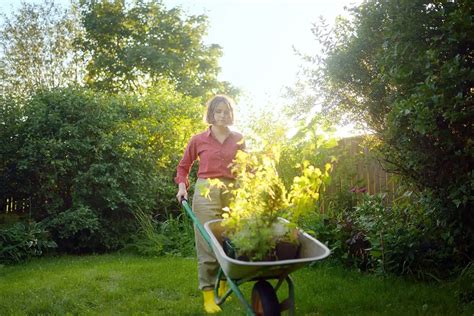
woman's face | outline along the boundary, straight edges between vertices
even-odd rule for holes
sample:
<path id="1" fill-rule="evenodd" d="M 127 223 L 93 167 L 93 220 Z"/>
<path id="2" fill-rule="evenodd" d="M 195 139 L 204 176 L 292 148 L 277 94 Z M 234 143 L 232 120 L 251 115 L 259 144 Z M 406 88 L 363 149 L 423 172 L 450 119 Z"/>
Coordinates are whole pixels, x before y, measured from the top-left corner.
<path id="1" fill-rule="evenodd" d="M 231 125 L 232 122 L 231 111 L 228 105 L 224 103 L 220 102 L 216 107 L 214 113 L 214 124 L 212 125 L 221 126 L 226 126 Z"/>

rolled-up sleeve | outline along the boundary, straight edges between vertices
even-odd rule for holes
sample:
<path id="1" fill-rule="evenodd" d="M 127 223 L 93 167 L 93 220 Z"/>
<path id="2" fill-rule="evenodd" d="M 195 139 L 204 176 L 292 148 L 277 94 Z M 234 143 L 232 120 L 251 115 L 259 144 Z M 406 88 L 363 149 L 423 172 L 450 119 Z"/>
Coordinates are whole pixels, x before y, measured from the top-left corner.
<path id="1" fill-rule="evenodd" d="M 184 153 L 183 157 L 179 163 L 177 167 L 177 174 L 174 180 L 177 184 L 181 183 L 185 183 L 186 187 L 189 187 L 189 178 L 188 178 L 190 170 L 194 162 L 198 156 L 197 152 L 196 139 L 197 138 L 193 137 L 188 144 Z"/>

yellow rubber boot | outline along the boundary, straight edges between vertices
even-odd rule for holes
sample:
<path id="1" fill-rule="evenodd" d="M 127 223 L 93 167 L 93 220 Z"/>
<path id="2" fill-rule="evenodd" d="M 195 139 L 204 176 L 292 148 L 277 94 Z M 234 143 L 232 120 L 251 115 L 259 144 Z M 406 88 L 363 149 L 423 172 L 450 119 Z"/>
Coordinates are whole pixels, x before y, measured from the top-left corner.
<path id="1" fill-rule="evenodd" d="M 204 308 L 205 312 L 210 314 L 213 313 L 221 312 L 222 311 L 220 307 L 215 303 L 214 298 L 214 291 L 212 290 L 203 290 Z"/>
<path id="2" fill-rule="evenodd" d="M 225 294 L 228 289 L 228 286 L 226 281 L 224 280 L 220 280 L 219 283 L 218 296 L 221 297 Z M 227 299 L 228 300 L 232 299 L 231 298 L 230 295 Z"/>

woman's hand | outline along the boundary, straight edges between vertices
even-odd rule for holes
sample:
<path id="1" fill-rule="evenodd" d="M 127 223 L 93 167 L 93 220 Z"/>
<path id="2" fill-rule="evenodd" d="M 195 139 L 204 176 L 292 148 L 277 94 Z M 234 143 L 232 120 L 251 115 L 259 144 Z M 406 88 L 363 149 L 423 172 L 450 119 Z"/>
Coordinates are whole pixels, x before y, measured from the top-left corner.
<path id="1" fill-rule="evenodd" d="M 179 183 L 179 189 L 177 194 L 176 197 L 179 203 L 181 203 L 183 199 L 186 199 L 186 201 L 188 197 L 187 188 L 186 190 L 186 185 L 183 183 Z"/>

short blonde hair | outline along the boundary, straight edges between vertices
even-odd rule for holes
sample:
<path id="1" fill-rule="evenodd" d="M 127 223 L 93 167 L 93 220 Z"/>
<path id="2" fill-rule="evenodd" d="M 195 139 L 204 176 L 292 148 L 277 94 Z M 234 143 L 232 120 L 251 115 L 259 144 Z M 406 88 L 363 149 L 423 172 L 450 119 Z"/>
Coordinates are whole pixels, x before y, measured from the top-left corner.
<path id="1" fill-rule="evenodd" d="M 233 100 L 233 99 L 226 95 L 216 95 L 211 99 L 207 102 L 207 110 L 205 118 L 205 121 L 209 124 L 213 124 L 215 123 L 214 116 L 215 111 L 217 107 L 220 103 L 223 103 L 227 105 L 230 111 L 230 118 L 231 126 L 234 122 L 234 113 L 233 109 L 235 104 Z"/>

